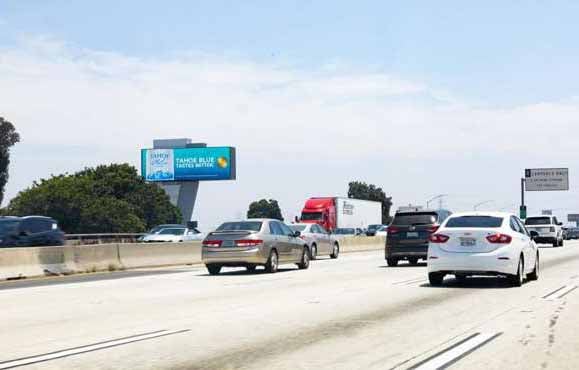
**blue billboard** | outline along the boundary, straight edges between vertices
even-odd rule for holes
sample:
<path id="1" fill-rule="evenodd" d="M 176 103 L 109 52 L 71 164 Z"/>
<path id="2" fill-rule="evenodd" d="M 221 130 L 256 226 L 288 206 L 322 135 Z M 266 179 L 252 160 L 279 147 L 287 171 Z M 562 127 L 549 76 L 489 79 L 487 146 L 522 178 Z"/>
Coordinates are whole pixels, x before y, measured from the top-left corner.
<path id="1" fill-rule="evenodd" d="M 229 147 L 201 147 L 197 148 L 159 149 L 141 149 L 141 169 L 143 178 L 147 181 L 156 182 L 189 181 L 232 180 L 236 178 L 236 173 L 235 148 Z"/>

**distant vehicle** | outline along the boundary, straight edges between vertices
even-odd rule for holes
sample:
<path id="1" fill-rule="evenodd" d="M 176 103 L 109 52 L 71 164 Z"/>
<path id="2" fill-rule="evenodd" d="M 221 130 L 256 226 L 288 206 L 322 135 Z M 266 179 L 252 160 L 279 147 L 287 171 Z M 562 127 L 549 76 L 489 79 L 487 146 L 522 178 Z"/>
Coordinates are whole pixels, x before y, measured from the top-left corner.
<path id="1" fill-rule="evenodd" d="M 527 229 L 538 232 L 539 236 L 535 241 L 539 244 L 551 244 L 555 247 L 560 247 L 564 246 L 564 239 L 562 227 L 563 224 L 557 220 L 556 216 L 544 215 L 539 216 L 526 217 L 525 224 Z"/>
<path id="2" fill-rule="evenodd" d="M 324 197 L 322 198 L 311 198 L 307 200 L 302 211 L 301 218 L 301 223 L 317 223 L 327 230 L 333 231 L 339 228 L 365 228 L 369 225 L 374 224 L 379 224 L 382 220 L 382 204 L 377 202 L 348 198 L 334 197 Z"/>
<path id="3" fill-rule="evenodd" d="M 388 233 L 387 231 L 389 226 L 383 225 L 376 231 L 375 236 L 386 237 L 387 237 Z"/>
<path id="4" fill-rule="evenodd" d="M 0 217 L 0 247 L 18 247 L 41 246 L 60 246 L 65 244 L 65 236 L 58 226 L 57 221 L 49 217 L 37 216 L 29 216 L 25 217 Z"/>
<path id="5" fill-rule="evenodd" d="M 333 259 L 337 259 L 339 254 L 339 241 L 330 233 L 319 225 L 315 224 L 293 224 L 288 226 L 295 232 L 296 231 L 300 232 L 300 238 L 306 242 L 309 247 L 311 260 L 316 260 L 318 255 L 324 255 L 329 256 Z"/>
<path id="6" fill-rule="evenodd" d="M 310 264 L 310 253 L 308 244 L 300 238 L 301 233 L 293 230 L 283 222 L 271 219 L 250 219 L 245 221 L 227 222 L 218 227 L 216 231 L 210 233 L 203 242 L 202 253 L 202 260 L 211 275 L 218 275 L 223 267 L 245 267 L 248 272 L 254 272 L 257 266 L 264 266 L 267 273 L 276 273 L 280 264 L 296 264 L 299 269 L 308 269 Z"/>
<path id="7" fill-rule="evenodd" d="M 369 236 L 375 236 L 377 231 L 383 227 L 383 225 L 381 224 L 371 224 L 373 225 L 369 225 L 367 230 L 366 231 L 366 235 Z"/>
<path id="8" fill-rule="evenodd" d="M 444 210 L 414 210 L 412 211 L 398 211 L 395 215 L 393 220 L 387 231 L 387 236 L 385 250 L 385 256 L 388 266 L 393 267 L 397 266 L 400 260 L 407 260 L 411 265 L 417 265 L 419 260 L 426 260 L 427 256 L 429 241 L 428 243 L 429 236 L 436 232 L 443 221 L 450 216 L 451 212 Z"/>
<path id="9" fill-rule="evenodd" d="M 365 235 L 365 231 L 359 228 L 339 228 L 335 230 L 332 234 L 336 237 L 356 236 Z"/>
<path id="10" fill-rule="evenodd" d="M 179 242 L 200 241 L 204 239 L 205 235 L 196 229 L 189 229 L 182 225 L 162 225 L 152 229 L 150 232 L 139 239 L 140 242 L 149 243 L 173 242 L 175 243 Z"/>
<path id="11" fill-rule="evenodd" d="M 507 276 L 512 286 L 521 286 L 526 278 L 530 280 L 537 280 L 539 276 L 539 251 L 534 240 L 539 234 L 535 231 L 528 231 L 519 218 L 514 215 L 505 213 L 477 212 L 455 214 L 447 219 L 437 231 L 429 237 L 430 245 L 428 255 L 428 275 L 431 286 L 440 286 L 446 274 L 453 274 L 458 281 L 464 281 L 467 277 L 475 275 Z"/>
<path id="12" fill-rule="evenodd" d="M 567 232 L 567 236 L 568 240 L 578 240 L 579 238 L 579 228 L 569 228 Z"/>

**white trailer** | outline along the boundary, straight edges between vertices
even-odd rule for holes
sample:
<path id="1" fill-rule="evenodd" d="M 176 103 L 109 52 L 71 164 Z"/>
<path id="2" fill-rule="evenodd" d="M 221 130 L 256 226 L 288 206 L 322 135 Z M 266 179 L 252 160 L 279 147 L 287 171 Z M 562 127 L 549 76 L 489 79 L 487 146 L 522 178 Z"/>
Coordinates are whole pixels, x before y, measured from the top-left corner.
<path id="1" fill-rule="evenodd" d="M 382 224 L 382 206 L 381 202 L 369 201 L 356 199 L 336 197 L 335 199 L 336 207 L 336 220 L 337 228 L 360 228 L 364 229 L 371 225 Z"/>

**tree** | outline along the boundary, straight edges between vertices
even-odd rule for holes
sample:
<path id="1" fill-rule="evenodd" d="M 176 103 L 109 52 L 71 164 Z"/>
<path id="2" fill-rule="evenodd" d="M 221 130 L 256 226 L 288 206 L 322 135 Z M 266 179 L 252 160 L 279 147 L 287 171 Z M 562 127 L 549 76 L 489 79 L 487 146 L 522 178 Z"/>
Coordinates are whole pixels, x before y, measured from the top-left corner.
<path id="1" fill-rule="evenodd" d="M 13 124 L 1 117 L 0 118 L 0 204 L 3 201 L 5 189 L 9 176 L 10 154 L 10 148 L 20 141 L 20 135 L 17 133 Z"/>
<path id="2" fill-rule="evenodd" d="M 392 197 L 387 197 L 385 193 L 381 188 L 376 186 L 372 184 L 368 184 L 364 182 L 355 181 L 349 183 L 348 197 L 355 199 L 367 200 L 381 202 L 382 204 L 382 223 L 387 224 L 391 221 L 390 212 L 392 205 Z"/>
<path id="3" fill-rule="evenodd" d="M 277 201 L 272 199 L 269 200 L 263 199 L 262 200 L 256 201 L 250 204 L 249 209 L 247 213 L 247 218 L 267 218 L 276 219 L 282 221 L 284 220 L 281 213 L 281 210 Z"/>
<path id="4" fill-rule="evenodd" d="M 168 195 L 158 186 L 145 182 L 138 174 L 135 168 L 127 164 L 114 164 L 89 168 L 71 175 L 60 175 L 34 183 L 32 187 L 22 192 L 12 200 L 3 213 L 20 216 L 25 215 L 43 215 L 55 218 L 67 233 L 123 233 L 142 232 L 157 225 L 165 223 L 180 223 L 182 219 L 179 209 L 170 203 Z"/>

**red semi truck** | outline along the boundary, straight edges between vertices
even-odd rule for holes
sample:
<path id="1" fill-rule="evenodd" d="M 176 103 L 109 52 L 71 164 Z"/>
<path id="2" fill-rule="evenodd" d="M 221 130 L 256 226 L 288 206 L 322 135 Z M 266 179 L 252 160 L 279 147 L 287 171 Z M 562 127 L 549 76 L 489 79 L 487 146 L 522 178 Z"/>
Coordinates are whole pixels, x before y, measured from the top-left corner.
<path id="1" fill-rule="evenodd" d="M 332 231 L 338 228 L 366 228 L 370 225 L 382 224 L 382 204 L 378 202 L 347 198 L 339 197 L 315 197 L 307 200 L 301 214 L 301 222 L 306 223 L 316 223 L 322 226 L 327 230 Z"/>

